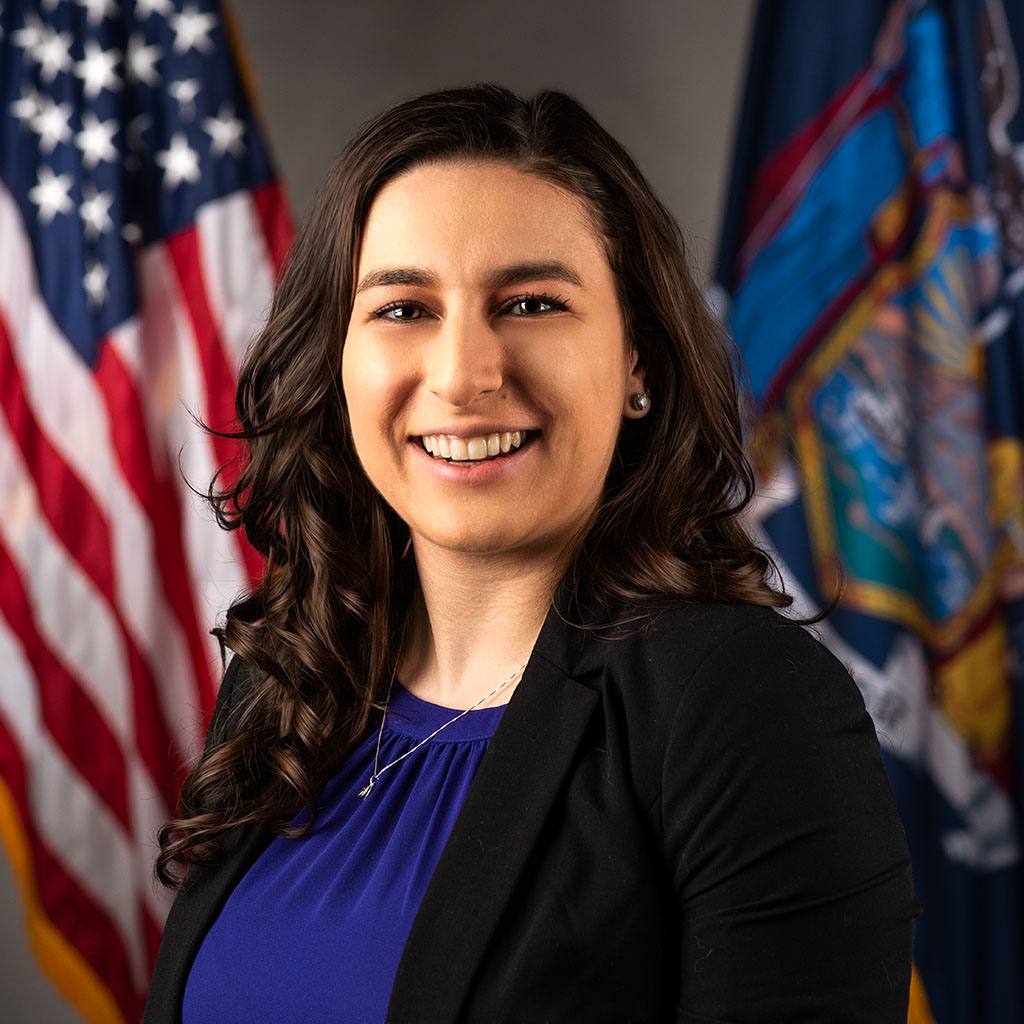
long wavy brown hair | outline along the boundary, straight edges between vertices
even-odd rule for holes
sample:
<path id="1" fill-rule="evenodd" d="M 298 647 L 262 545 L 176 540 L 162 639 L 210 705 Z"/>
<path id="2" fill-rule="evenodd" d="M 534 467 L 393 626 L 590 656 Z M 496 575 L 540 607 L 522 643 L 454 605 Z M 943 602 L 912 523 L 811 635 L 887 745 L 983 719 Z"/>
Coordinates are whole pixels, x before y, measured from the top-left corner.
<path id="1" fill-rule="evenodd" d="M 414 165 L 460 159 L 500 160 L 551 182 L 585 201 L 614 271 L 628 338 L 636 350 L 651 397 L 651 413 L 623 427 L 599 508 L 573 556 L 566 593 L 587 594 L 614 618 L 614 607 L 653 607 L 667 598 L 781 606 L 790 600 L 768 585 L 774 566 L 749 538 L 739 517 L 753 494 L 753 476 L 744 456 L 733 351 L 687 268 L 680 231 L 625 150 L 573 98 L 549 90 L 526 100 L 498 86 L 484 85 L 432 93 L 395 106 L 365 125 L 331 169 L 290 251 L 268 319 L 241 367 L 236 408 L 246 455 L 235 487 L 209 490 L 219 522 L 226 530 L 241 529 L 267 562 L 260 586 L 230 607 L 219 638 L 250 667 L 247 688 L 234 708 L 231 728 L 208 746 L 183 786 L 179 818 L 163 827 L 157 875 L 174 885 L 189 864 L 210 865 L 221 857 L 235 827 L 257 822 L 281 833 L 303 806 L 315 812 L 315 793 L 366 731 L 375 699 L 397 662 L 402 626 L 416 588 L 414 560 L 400 558 L 408 532 L 365 477 L 353 445 L 341 381 L 341 358 L 351 307 L 362 234 L 374 198 L 385 184 Z"/>

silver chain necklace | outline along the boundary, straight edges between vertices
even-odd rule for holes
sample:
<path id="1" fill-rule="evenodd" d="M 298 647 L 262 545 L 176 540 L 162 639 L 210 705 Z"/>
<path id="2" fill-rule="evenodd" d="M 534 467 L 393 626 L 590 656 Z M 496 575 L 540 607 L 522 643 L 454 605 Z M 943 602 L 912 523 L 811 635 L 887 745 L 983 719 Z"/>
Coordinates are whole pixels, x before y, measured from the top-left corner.
<path id="1" fill-rule="evenodd" d="M 374 768 L 368 784 L 358 791 L 358 796 L 365 799 L 374 789 L 377 781 L 384 772 L 393 767 L 410 755 L 451 725 L 492 698 L 524 672 L 527 663 L 526 662 L 470 707 L 464 710 L 417 743 L 402 755 L 378 769 L 379 755 L 394 679 L 390 681 L 378 737 L 374 761 Z"/>

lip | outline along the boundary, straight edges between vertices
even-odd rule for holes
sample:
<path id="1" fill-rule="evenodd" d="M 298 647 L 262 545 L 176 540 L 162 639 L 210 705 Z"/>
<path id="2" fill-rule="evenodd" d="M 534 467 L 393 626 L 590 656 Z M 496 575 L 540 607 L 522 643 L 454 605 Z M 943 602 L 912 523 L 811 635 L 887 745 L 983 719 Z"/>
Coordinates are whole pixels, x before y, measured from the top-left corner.
<path id="1" fill-rule="evenodd" d="M 533 431 L 521 447 L 500 457 L 470 465 L 437 459 L 424 449 L 420 439 L 423 435 L 410 438 L 408 443 L 427 468 L 441 480 L 465 484 L 484 484 L 500 480 L 507 475 L 514 472 L 534 456 L 540 431 Z M 465 437 L 480 436 L 474 433 L 449 433 L 448 436 Z M 483 432 L 490 433 L 499 431 L 489 430 Z"/>

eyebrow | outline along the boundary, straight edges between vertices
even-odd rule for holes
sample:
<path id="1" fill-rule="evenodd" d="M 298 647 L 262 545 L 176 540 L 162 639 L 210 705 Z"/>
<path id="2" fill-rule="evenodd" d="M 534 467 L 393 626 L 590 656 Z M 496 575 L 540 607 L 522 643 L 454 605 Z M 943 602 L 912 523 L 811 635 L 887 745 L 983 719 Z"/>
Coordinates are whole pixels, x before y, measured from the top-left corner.
<path id="1" fill-rule="evenodd" d="M 582 287 L 583 283 L 579 275 L 566 264 L 557 260 L 544 260 L 520 263 L 496 270 L 485 283 L 492 288 L 513 286 L 536 280 L 556 280 Z M 360 281 L 356 290 L 356 295 L 375 287 L 399 285 L 433 287 L 437 285 L 437 277 L 426 271 L 412 267 L 390 267 L 371 271 Z"/>

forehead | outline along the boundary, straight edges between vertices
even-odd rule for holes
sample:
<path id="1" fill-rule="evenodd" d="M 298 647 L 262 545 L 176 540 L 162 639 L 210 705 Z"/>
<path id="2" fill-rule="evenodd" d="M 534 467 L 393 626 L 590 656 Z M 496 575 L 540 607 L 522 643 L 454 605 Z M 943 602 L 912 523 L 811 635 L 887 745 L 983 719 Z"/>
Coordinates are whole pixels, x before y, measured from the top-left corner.
<path id="1" fill-rule="evenodd" d="M 498 161 L 471 160 L 418 165 L 389 182 L 376 196 L 365 226 L 359 257 L 359 273 L 391 263 L 428 265 L 455 273 L 520 261 L 550 259 L 570 262 L 591 273 L 610 271 L 601 238 L 594 229 L 591 213 L 582 199 L 539 176 Z"/>

